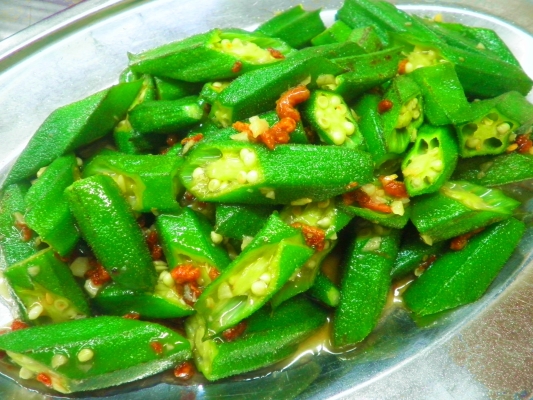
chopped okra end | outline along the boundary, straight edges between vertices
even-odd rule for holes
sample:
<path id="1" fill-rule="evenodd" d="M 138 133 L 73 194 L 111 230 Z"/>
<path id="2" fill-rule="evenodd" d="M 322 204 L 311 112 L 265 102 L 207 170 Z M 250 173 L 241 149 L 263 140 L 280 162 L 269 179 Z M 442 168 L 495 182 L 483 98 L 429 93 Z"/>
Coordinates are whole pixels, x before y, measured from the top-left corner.
<path id="1" fill-rule="evenodd" d="M 343 145 L 348 137 L 353 135 L 356 129 L 356 125 L 349 109 L 343 100 L 342 97 L 328 93 L 320 93 L 315 99 L 316 108 L 314 112 L 317 124 L 327 135 L 335 145 Z"/>

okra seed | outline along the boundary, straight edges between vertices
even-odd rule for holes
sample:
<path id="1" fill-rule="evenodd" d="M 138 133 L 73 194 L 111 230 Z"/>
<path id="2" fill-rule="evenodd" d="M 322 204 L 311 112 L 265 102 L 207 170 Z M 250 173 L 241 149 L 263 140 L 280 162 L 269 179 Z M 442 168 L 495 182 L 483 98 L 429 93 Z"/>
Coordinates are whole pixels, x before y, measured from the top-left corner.
<path id="1" fill-rule="evenodd" d="M 62 354 L 56 354 L 52 357 L 51 364 L 52 368 L 56 369 L 61 366 L 66 364 L 68 361 L 68 357 Z"/>
<path id="2" fill-rule="evenodd" d="M 346 121 L 343 124 L 343 126 L 345 130 L 347 135 L 352 135 L 355 131 L 355 126 L 352 122 Z"/>
<path id="3" fill-rule="evenodd" d="M 341 98 L 340 100 L 339 96 L 332 96 L 330 101 L 330 105 L 334 107 L 336 107 L 340 105 L 341 103 Z"/>
<path id="4" fill-rule="evenodd" d="M 77 277 L 84 277 L 85 273 L 90 269 L 89 261 L 89 257 L 78 257 L 70 264 L 70 269 L 73 275 Z"/>
<path id="5" fill-rule="evenodd" d="M 229 299 L 233 297 L 233 292 L 232 294 L 231 288 L 228 283 L 224 282 L 219 286 L 217 293 L 220 300 Z"/>
<path id="6" fill-rule="evenodd" d="M 241 159 L 242 159 L 245 166 L 249 167 L 254 165 L 257 161 L 257 157 L 255 153 L 256 152 L 248 151 L 247 152 L 243 158 L 242 155 L 242 150 L 241 152 Z"/>
<path id="7" fill-rule="evenodd" d="M 226 190 L 229 185 L 229 182 L 225 181 L 224 180 L 221 184 L 220 189 L 221 191 Z"/>
<path id="8" fill-rule="evenodd" d="M 94 285 L 90 279 L 87 279 L 84 284 L 84 288 L 89 295 L 92 298 L 96 296 L 99 290 L 100 286 Z"/>
<path id="9" fill-rule="evenodd" d="M 54 299 L 52 295 L 51 294 L 47 292 L 45 295 L 45 302 L 48 304 L 52 304 L 54 303 Z"/>
<path id="10" fill-rule="evenodd" d="M 268 287 L 267 283 L 261 280 L 254 282 L 251 287 L 251 292 L 256 296 L 263 296 L 267 294 L 267 291 Z"/>
<path id="11" fill-rule="evenodd" d="M 219 189 L 221 184 L 219 180 L 217 179 L 211 179 L 208 184 L 208 189 L 211 191 L 215 191 Z"/>
<path id="12" fill-rule="evenodd" d="M 405 73 L 409 73 L 413 72 L 414 68 L 413 64 L 411 62 L 407 62 L 405 65 Z"/>
<path id="13" fill-rule="evenodd" d="M 317 264 L 315 260 L 312 260 L 308 261 L 305 265 L 306 267 L 310 269 L 314 269 L 315 268 Z"/>
<path id="14" fill-rule="evenodd" d="M 467 139 L 466 144 L 468 147 L 473 148 L 477 148 L 481 143 L 481 142 L 478 138 L 472 137 L 471 137 Z"/>
<path id="15" fill-rule="evenodd" d="M 370 196 L 374 195 L 376 191 L 376 186 L 372 184 L 366 184 L 361 187 L 361 190 Z"/>
<path id="16" fill-rule="evenodd" d="M 94 357 L 94 352 L 90 349 L 83 349 L 78 353 L 77 357 L 80 362 L 86 362 L 90 360 Z"/>
<path id="17" fill-rule="evenodd" d="M 260 280 L 265 281 L 263 282 L 269 283 L 271 279 L 271 275 L 267 273 L 265 273 L 260 276 Z"/>
<path id="18" fill-rule="evenodd" d="M 34 374 L 33 372 L 28 369 L 24 367 L 22 367 L 19 372 L 19 376 L 21 379 L 25 379 L 25 380 L 33 378 Z"/>
<path id="19" fill-rule="evenodd" d="M 157 272 L 159 272 L 164 271 L 168 269 L 168 267 L 167 263 L 163 261 L 158 260 L 153 262 L 154 267 Z"/>
<path id="20" fill-rule="evenodd" d="M 237 179 L 239 183 L 243 184 L 247 182 L 247 173 L 244 171 L 239 171 L 238 177 Z"/>
<path id="21" fill-rule="evenodd" d="M 192 176 L 195 179 L 201 179 L 205 174 L 205 172 L 203 168 L 197 167 L 198 168 L 194 169 Z"/>
<path id="22" fill-rule="evenodd" d="M 394 214 L 402 216 L 403 214 L 404 216 L 404 207 L 402 202 L 398 200 L 397 201 L 393 201 L 391 204 L 391 209 Z"/>
<path id="23" fill-rule="evenodd" d="M 339 114 L 341 115 L 345 115 L 347 112 L 347 107 L 345 105 L 341 104 L 339 104 L 339 105 L 335 107 L 335 111 Z"/>
<path id="24" fill-rule="evenodd" d="M 37 276 L 38 275 L 40 271 L 40 267 L 36 266 L 32 266 L 27 269 L 28 274 L 33 277 Z"/>
<path id="25" fill-rule="evenodd" d="M 317 225 L 321 228 L 325 229 L 329 227 L 330 227 L 331 223 L 331 218 L 327 217 L 325 217 L 317 221 Z"/>
<path id="26" fill-rule="evenodd" d="M 431 162 L 431 166 L 434 170 L 438 171 L 442 171 L 443 167 L 443 163 L 442 160 L 435 160 Z"/>
<path id="27" fill-rule="evenodd" d="M 212 297 L 208 297 L 206 300 L 206 307 L 210 309 L 212 309 L 214 307 L 215 303 L 213 298 Z"/>
<path id="28" fill-rule="evenodd" d="M 173 287 L 175 283 L 174 284 L 174 280 L 171 274 L 167 271 L 164 271 L 160 273 L 159 279 L 165 286 L 169 287 Z"/>
<path id="29" fill-rule="evenodd" d="M 417 119 L 419 118 L 421 114 L 420 115 L 420 111 L 416 110 L 414 110 L 412 114 L 413 118 L 413 119 Z"/>
<path id="30" fill-rule="evenodd" d="M 489 126 L 490 126 L 495 122 L 491 119 L 489 118 L 483 118 L 481 122 L 483 124 Z"/>
<path id="31" fill-rule="evenodd" d="M 67 301 L 60 299 L 56 299 L 58 300 L 54 301 L 54 306 L 57 310 L 62 311 L 68 308 L 69 306 L 69 305 Z"/>
<path id="32" fill-rule="evenodd" d="M 511 128 L 511 126 L 507 123 L 501 123 L 497 128 L 498 133 L 500 134 L 504 134 L 508 132 Z"/>
<path id="33" fill-rule="evenodd" d="M 30 320 L 34 320 L 38 318 L 42 313 L 44 310 L 43 306 L 39 303 L 34 303 L 36 304 L 32 305 L 28 312 L 28 319 Z"/>
<path id="34" fill-rule="evenodd" d="M 411 180 L 411 184 L 415 187 L 419 187 L 421 186 L 423 182 L 421 178 L 417 177 L 415 177 Z"/>
<path id="35" fill-rule="evenodd" d="M 318 123 L 321 128 L 326 129 L 330 127 L 331 125 L 330 120 L 324 117 L 320 117 L 322 118 L 318 118 Z"/>
<path id="36" fill-rule="evenodd" d="M 318 97 L 317 101 L 317 105 L 322 108 L 327 108 L 329 105 L 329 100 L 327 96 L 322 96 L 322 95 Z"/>
<path id="37" fill-rule="evenodd" d="M 257 182 L 259 178 L 258 172 L 255 170 L 251 170 L 246 174 L 246 178 L 249 183 L 253 184 Z"/>
<path id="38" fill-rule="evenodd" d="M 332 140 L 335 145 L 341 145 L 345 142 L 346 136 L 343 132 L 337 131 L 332 131 L 331 134 Z"/>
<path id="39" fill-rule="evenodd" d="M 224 239 L 222 235 L 217 233 L 218 232 L 212 231 L 211 230 L 211 234 L 210 234 L 212 242 L 216 244 L 218 244 L 222 243 L 223 239 Z"/>

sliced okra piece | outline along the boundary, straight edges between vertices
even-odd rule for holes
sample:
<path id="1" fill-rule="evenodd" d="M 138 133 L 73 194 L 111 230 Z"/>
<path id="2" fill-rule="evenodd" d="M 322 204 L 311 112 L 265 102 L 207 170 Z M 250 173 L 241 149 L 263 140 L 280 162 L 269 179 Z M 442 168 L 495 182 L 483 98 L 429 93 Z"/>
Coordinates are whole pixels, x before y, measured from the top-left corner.
<path id="1" fill-rule="evenodd" d="M 201 90 L 199 94 L 199 99 L 211 105 L 213 105 L 215 101 L 218 96 L 230 83 L 230 81 L 217 81 L 213 82 L 209 82 L 205 83 Z"/>
<path id="2" fill-rule="evenodd" d="M 435 192 L 449 179 L 455 169 L 458 159 L 458 152 L 456 136 L 451 128 L 446 126 L 436 127 L 429 125 L 424 125 L 419 131 L 415 144 L 407 154 L 402 162 L 402 171 L 406 188 L 410 196 L 415 196 L 423 194 Z"/>
<path id="3" fill-rule="evenodd" d="M 271 206 L 242 204 L 234 204 L 216 203 L 216 218 L 215 231 L 224 237 L 241 240 L 245 237 L 254 237 L 265 224 L 269 217 L 274 212 L 275 208 Z"/>
<path id="4" fill-rule="evenodd" d="M 347 105 L 341 96 L 332 92 L 318 90 L 313 92 L 310 97 L 304 104 L 303 113 L 303 117 L 318 135 L 321 141 L 327 144 L 359 149 L 363 147 L 363 139 L 356 121 Z"/>
<path id="5" fill-rule="evenodd" d="M 304 264 L 314 252 L 306 246 L 305 241 L 300 231 L 287 225 L 276 214 L 272 214 L 266 224 L 242 252 L 211 285 L 206 288 L 196 303 L 195 308 L 200 316 L 206 319 L 205 338 L 209 338 L 235 325 L 252 314 L 268 301 L 287 281 L 291 277 L 295 270 Z"/>
<path id="6" fill-rule="evenodd" d="M 329 27 L 324 31 L 311 39 L 311 44 L 314 46 L 330 44 L 335 43 L 341 43 L 347 41 L 350 36 L 352 32 L 352 28 L 343 22 L 339 20 L 337 20 Z"/>
<path id="7" fill-rule="evenodd" d="M 442 186 L 438 192 L 415 198 L 412 207 L 411 219 L 425 242 L 430 245 L 436 242 L 452 238 L 484 227 L 493 223 L 510 217 L 515 209 L 521 204 L 517 201 L 504 195 L 500 190 L 487 188 L 475 185 L 465 181 L 449 181 Z"/>
<path id="8" fill-rule="evenodd" d="M 190 127 L 198 123 L 204 116 L 204 111 L 198 101 L 198 96 L 190 96 L 175 100 L 162 100 L 143 103 L 135 107 L 129 114 L 129 121 L 134 131 L 142 135 L 151 134 L 170 134 L 178 132 L 182 129 Z"/>
<path id="9" fill-rule="evenodd" d="M 396 182 L 397 175 L 392 175 L 387 177 L 382 177 L 362 186 L 351 192 L 345 194 L 342 199 L 337 200 L 337 205 L 340 210 L 351 217 L 357 216 L 374 223 L 390 228 L 400 229 L 404 227 L 409 220 L 411 213 L 410 200 L 402 182 Z"/>
<path id="10" fill-rule="evenodd" d="M 119 122 L 113 132 L 113 140 L 118 151 L 125 154 L 134 155 L 148 154 L 164 146 L 166 137 L 162 135 L 144 135 L 135 131 L 131 125 L 128 119 Z"/>
<path id="11" fill-rule="evenodd" d="M 454 67 L 451 63 L 446 62 L 439 64 L 417 69 L 409 75 L 411 76 L 420 87 L 424 101 L 424 113 L 429 123 L 435 126 L 453 124 L 459 124 L 469 120 L 471 113 L 471 108 L 465 96 L 463 89 L 456 73 Z"/>
<path id="12" fill-rule="evenodd" d="M 424 115 L 423 98 L 419 87 L 409 76 L 398 76 L 392 80 L 391 84 L 385 93 L 381 102 L 378 106 L 382 114 L 384 129 L 384 138 L 389 152 L 400 154 L 405 152 L 410 142 L 415 141 L 418 131 L 424 120 Z"/>
<path id="13" fill-rule="evenodd" d="M 339 58 L 346 58 L 363 55 L 365 52 L 360 45 L 353 41 L 348 41 L 340 43 L 334 43 L 307 47 L 290 56 L 291 59 L 304 59 L 314 57 L 323 57 L 331 60 Z"/>
<path id="14" fill-rule="evenodd" d="M 67 320 L 83 318 L 92 315 L 82 289 L 78 285 L 67 264 L 61 261 L 54 254 L 53 249 L 49 248 L 38 252 L 26 259 L 10 266 L 4 271 L 4 275 L 15 295 L 20 309 L 26 321 L 37 324 L 62 322 Z"/>
<path id="15" fill-rule="evenodd" d="M 4 270 L 8 266 L 23 260 L 31 256 L 38 250 L 34 239 L 34 235 L 28 228 L 24 219 L 24 215 L 26 208 L 24 198 L 29 188 L 29 184 L 23 183 L 18 183 L 7 186 L 0 195 L 0 270 Z"/>
<path id="16" fill-rule="evenodd" d="M 323 273 L 319 272 L 315 279 L 313 284 L 311 288 L 309 289 L 308 294 L 312 297 L 320 301 L 330 307 L 337 307 L 339 303 L 340 297 L 340 291 L 338 287 Z"/>
<path id="17" fill-rule="evenodd" d="M 303 204 L 315 201 L 323 201 L 345 192 L 354 181 L 363 184 L 372 180 L 373 164 L 370 157 L 366 152 L 335 146 L 279 145 L 273 150 L 269 150 L 263 145 L 230 140 L 226 141 L 199 144 L 188 157 L 181 171 L 180 176 L 187 190 L 202 201 L 211 201 L 250 204 Z"/>
<path id="18" fill-rule="evenodd" d="M 116 282 L 126 289 L 150 291 L 155 287 L 156 275 L 149 250 L 143 234 L 135 218 L 127 201 L 122 195 L 118 186 L 111 177 L 104 175 L 96 175 L 74 182 L 65 192 L 72 212 L 76 220 L 82 236 L 91 248 L 96 257 L 112 278 Z"/>
<path id="19" fill-rule="evenodd" d="M 391 282 L 390 273 L 399 248 L 400 236 L 400 231 L 383 227 L 372 223 L 358 224 L 354 239 L 350 245 L 344 265 L 344 272 L 341 284 L 341 296 L 333 318 L 333 342 L 336 347 L 342 347 L 355 344 L 363 340 L 373 329 L 376 325 L 385 305 Z"/>
<path id="20" fill-rule="evenodd" d="M 267 36 L 281 39 L 294 48 L 299 49 L 307 46 L 311 44 L 311 39 L 320 34 L 326 29 L 320 15 L 320 9 L 312 11 L 305 11 L 301 5 L 298 5 L 282 12 L 260 25 L 255 32 L 259 32 Z"/>
<path id="21" fill-rule="evenodd" d="M 129 54 L 130 68 L 135 72 L 151 74 L 155 76 L 172 78 L 188 82 L 202 82 L 229 79 L 245 73 L 280 61 L 295 51 L 286 43 L 280 39 L 268 37 L 258 32 L 252 33 L 238 29 L 215 29 L 205 33 L 194 35 L 183 40 L 166 44 L 139 54 Z"/>
<path id="22" fill-rule="evenodd" d="M 421 240 L 415 227 L 410 225 L 402 232 L 402 239 L 398 255 L 394 262 L 391 273 L 391 277 L 393 280 L 402 278 L 407 275 L 414 272 L 416 276 L 418 268 L 422 272 L 426 270 L 429 266 L 449 248 L 448 242 L 442 241 L 435 243 L 431 246 Z"/>
<path id="23" fill-rule="evenodd" d="M 49 382 L 51 388 L 62 393 L 68 393 L 106 388 L 150 376 L 170 368 L 191 357 L 191 349 L 188 341 L 173 330 L 158 324 L 118 317 L 103 316 L 19 330 L 3 335 L 0 339 L 0 349 L 5 350 L 13 362 L 22 367 L 19 374 L 24 380 L 36 377 Z"/>
<path id="24" fill-rule="evenodd" d="M 39 169 L 48 165 L 56 158 L 81 146 L 92 142 L 108 134 L 118 122 L 123 119 L 142 86 L 142 80 L 130 83 L 122 83 L 97 93 L 77 102 L 62 107 L 52 112 L 38 129 L 20 155 L 10 171 L 4 185 L 16 182 L 23 179 L 32 177 Z"/>
<path id="25" fill-rule="evenodd" d="M 243 332 L 235 338 L 231 337 L 231 330 L 217 338 L 205 340 L 205 334 L 208 329 L 208 324 L 202 314 L 197 314 L 187 319 L 185 326 L 187 336 L 192 344 L 195 362 L 198 368 L 208 380 L 212 381 L 254 370 L 277 362 L 289 356 L 295 352 L 299 343 L 308 337 L 326 322 L 327 315 L 325 310 L 304 297 L 299 296 L 285 303 L 273 311 L 266 305 L 242 323 Z"/>
<path id="26" fill-rule="evenodd" d="M 210 113 L 210 117 L 224 127 L 230 125 L 234 122 L 275 109 L 278 98 L 289 88 L 294 87 L 304 82 L 309 82 L 308 88 L 312 89 L 317 86 L 317 79 L 328 75 L 335 76 L 344 72 L 345 70 L 324 57 L 313 55 L 308 56 L 296 55 L 287 59 L 283 62 L 271 65 L 263 69 L 245 74 L 232 81 L 218 96 Z"/>
<path id="27" fill-rule="evenodd" d="M 153 293 L 149 293 L 124 289 L 115 284 L 108 285 L 98 292 L 96 296 L 92 299 L 92 304 L 96 306 L 98 310 L 108 315 L 112 315 L 123 316 L 132 313 L 138 314 L 142 318 L 156 319 L 177 318 L 188 316 L 194 313 L 193 307 L 184 302 L 182 297 L 166 285 L 160 276 Z"/>
<path id="28" fill-rule="evenodd" d="M 456 251 L 450 251 L 435 261 L 431 267 L 409 286 L 403 297 L 408 308 L 420 316 L 429 315 L 470 303 L 479 299 L 487 289 L 518 245 L 525 229 L 524 223 L 513 218 L 505 220 L 492 225 L 470 239 L 463 249 Z"/>
<path id="29" fill-rule="evenodd" d="M 368 53 L 372 53 L 380 51 L 383 49 L 383 45 L 378 35 L 374 26 L 367 26 L 353 29 L 347 41 L 352 41 L 356 43 L 364 49 Z"/>
<path id="30" fill-rule="evenodd" d="M 76 157 L 70 154 L 58 158 L 48 166 L 32 186 L 25 197 L 26 207 L 25 219 L 28 226 L 40 236 L 41 240 L 49 245 L 62 256 L 68 255 L 75 247 L 80 237 L 79 233 L 69 207 L 68 202 L 64 195 L 64 190 L 76 180 L 80 178 L 80 174 Z"/>
<path id="31" fill-rule="evenodd" d="M 152 155 L 130 155 L 114 152 L 98 155 L 89 162 L 83 169 L 83 176 L 87 177 L 95 175 L 108 175 L 113 179 L 133 210 L 139 212 L 178 212 L 181 208 L 176 199 L 183 194 L 184 189 L 179 181 L 178 174 L 183 161 L 182 157 L 167 157 Z"/>
<path id="32" fill-rule="evenodd" d="M 202 87 L 202 85 L 198 83 L 187 82 L 169 78 L 159 77 L 155 76 L 154 79 L 156 91 L 157 99 L 165 101 L 170 100 L 177 100 L 186 97 L 194 95 L 198 95 Z"/>
<path id="33" fill-rule="evenodd" d="M 398 72 L 398 66 L 402 58 L 403 47 L 393 47 L 382 51 L 350 57 L 337 58 L 333 60 L 338 65 L 348 69 L 348 72 L 332 77 L 325 76 L 321 79 L 325 82 L 318 86 L 322 89 L 331 90 L 343 96 L 344 99 L 349 102 L 368 90 L 372 89 L 381 85 L 396 76 Z"/>
<path id="34" fill-rule="evenodd" d="M 494 157 L 488 156 L 480 157 L 476 157 L 460 160 L 452 178 L 455 180 L 465 180 L 477 185 L 489 187 L 498 186 L 525 181 L 533 178 L 533 154 L 522 154 L 515 152 L 510 153 L 499 155 Z"/>

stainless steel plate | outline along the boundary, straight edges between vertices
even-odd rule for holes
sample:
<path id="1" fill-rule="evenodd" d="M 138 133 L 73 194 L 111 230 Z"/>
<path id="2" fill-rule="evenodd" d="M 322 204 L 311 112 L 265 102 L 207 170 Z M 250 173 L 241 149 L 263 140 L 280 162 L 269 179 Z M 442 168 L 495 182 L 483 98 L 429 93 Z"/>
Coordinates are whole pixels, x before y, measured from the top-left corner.
<path id="1" fill-rule="evenodd" d="M 276 372 L 266 372 L 261 379 L 238 378 L 210 384 L 193 383 L 188 386 L 168 385 L 166 375 L 93 395 L 121 400 L 138 399 L 218 398 L 229 399 L 283 399 L 299 393 L 301 398 L 416 399 L 521 399 L 533 396 L 533 334 L 531 297 L 533 280 L 533 231 L 529 215 L 529 229 L 522 243 L 483 299 L 469 306 L 463 307 L 421 328 L 417 327 L 402 309 L 393 309 L 363 347 L 351 353 L 340 355 L 330 354 L 319 345 L 313 346 L 290 367 Z M 126 51 L 135 52 L 219 26 L 247 27 L 269 18 L 273 12 L 301 3 L 307 8 L 336 9 L 342 1 L 310 0 L 301 2 L 296 0 L 154 0 L 150 1 L 88 0 L 0 43 L 0 170 L 5 171 L 32 134 L 51 111 L 114 83 L 127 62 Z M 533 77 L 533 38 L 521 28 L 533 29 L 533 2 L 524 0 L 488 1 L 423 1 L 412 1 L 402 8 L 418 14 L 432 16 L 440 12 L 446 21 L 463 23 L 495 29 L 510 46 L 528 73 Z M 0 399 L 54 399 L 22 388 L 7 378 L 0 378 Z M 529 213 L 533 210 L 533 183 L 509 189 L 524 197 Z M 0 326 L 10 321 L 9 308 L 4 307 L 0 312 Z M 334 13 L 326 11 L 324 19 L 332 21 Z M 14 371 L 3 371 L 9 377 Z"/>

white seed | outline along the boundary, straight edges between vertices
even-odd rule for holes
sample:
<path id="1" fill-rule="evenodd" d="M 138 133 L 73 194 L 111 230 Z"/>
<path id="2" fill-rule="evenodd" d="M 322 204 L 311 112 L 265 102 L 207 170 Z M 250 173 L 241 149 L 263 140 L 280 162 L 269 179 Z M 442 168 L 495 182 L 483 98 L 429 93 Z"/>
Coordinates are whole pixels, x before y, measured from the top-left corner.
<path id="1" fill-rule="evenodd" d="M 268 283 L 271 281 L 271 275 L 269 273 L 265 273 L 260 276 L 260 280 L 265 282 Z"/>
<path id="2" fill-rule="evenodd" d="M 325 229 L 329 227 L 330 227 L 331 223 L 331 218 L 327 217 L 325 217 L 317 221 L 318 228 L 319 227 Z"/>
<path id="3" fill-rule="evenodd" d="M 246 178 L 248 182 L 252 184 L 256 183 L 259 179 L 259 175 L 257 171 L 255 170 L 251 170 L 246 174 Z"/>
<path id="4" fill-rule="evenodd" d="M 19 372 L 19 377 L 22 379 L 26 379 L 24 380 L 30 379 L 34 377 L 34 373 L 28 369 L 24 367 L 22 367 Z"/>
<path id="5" fill-rule="evenodd" d="M 47 167 L 43 167 L 39 169 L 36 174 L 37 178 L 40 178 L 45 171 L 46 171 Z"/>
<path id="6" fill-rule="evenodd" d="M 327 108 L 329 105 L 329 100 L 327 96 L 321 95 L 317 98 L 317 105 L 322 108 Z"/>
<path id="7" fill-rule="evenodd" d="M 435 160 L 431 162 L 431 166 L 435 171 L 439 171 L 439 172 L 443 170 L 443 164 L 442 160 Z"/>
<path id="8" fill-rule="evenodd" d="M 94 353 L 93 350 L 89 349 L 82 349 L 77 355 L 78 360 L 81 362 L 86 362 L 90 360 L 94 357 Z"/>
<path id="9" fill-rule="evenodd" d="M 355 132 L 355 126 L 352 122 L 346 121 L 343 124 L 343 128 L 345 129 L 346 135 L 350 136 L 351 135 Z"/>
<path id="10" fill-rule="evenodd" d="M 381 246 L 382 238 L 378 236 L 378 237 L 371 237 L 362 249 L 363 252 L 367 252 L 379 250 L 380 246 Z"/>
<path id="11" fill-rule="evenodd" d="M 68 361 L 68 357 L 62 354 L 56 354 L 52 357 L 51 364 L 52 368 L 56 369 L 61 366 L 66 364 Z"/>
<path id="12" fill-rule="evenodd" d="M 195 168 L 192 174 L 193 179 L 199 179 L 205 176 L 205 171 L 203 168 L 199 167 L 198 167 L 196 168 Z"/>
<path id="13" fill-rule="evenodd" d="M 507 123 L 501 123 L 497 128 L 498 133 L 500 134 L 504 134 L 508 132 L 511 128 L 511 126 Z"/>
<path id="14" fill-rule="evenodd" d="M 56 299 L 58 300 L 54 301 L 54 306 L 57 310 L 62 311 L 68 308 L 69 307 L 69 303 L 66 301 L 62 299 Z"/>
<path id="15" fill-rule="evenodd" d="M 209 191 L 215 191 L 219 189 L 221 185 L 221 182 L 217 179 L 211 179 L 208 184 L 208 187 Z"/>
<path id="16" fill-rule="evenodd" d="M 153 262 L 154 267 L 157 272 L 168 270 L 168 266 L 166 262 L 158 260 L 157 260 Z"/>
<path id="17" fill-rule="evenodd" d="M 318 123 L 321 128 L 326 129 L 330 127 L 331 125 L 330 121 L 328 118 L 324 117 L 319 117 L 318 119 Z"/>
<path id="18" fill-rule="evenodd" d="M 256 154 L 248 149 L 242 149 L 240 152 L 240 157 L 243 162 L 246 166 L 250 166 L 254 165 L 257 159 Z"/>
<path id="19" fill-rule="evenodd" d="M 38 275 L 40 271 L 40 267 L 38 266 L 32 266 L 27 268 L 27 271 L 30 276 L 34 277 Z"/>
<path id="20" fill-rule="evenodd" d="M 330 133 L 332 141 L 336 145 L 341 145 L 345 142 L 346 138 L 346 136 L 343 132 L 339 131 L 334 131 Z"/>
<path id="21" fill-rule="evenodd" d="M 38 318 L 42 313 L 44 310 L 43 306 L 39 303 L 36 303 L 32 305 L 28 311 L 28 319 L 30 320 L 34 320 Z"/>
<path id="22" fill-rule="evenodd" d="M 237 176 L 237 181 L 242 184 L 245 184 L 247 181 L 247 173 L 244 171 L 239 171 L 238 178 Z"/>
<path id="23" fill-rule="evenodd" d="M 221 191 L 224 191 L 229 186 L 229 182 L 225 181 L 222 181 L 220 188 Z"/>
<path id="24" fill-rule="evenodd" d="M 80 157 L 76 157 L 76 161 L 78 166 L 79 167 L 83 166 L 83 161 Z"/>
<path id="25" fill-rule="evenodd" d="M 413 118 L 414 119 L 418 119 L 420 116 L 420 111 L 416 110 L 414 110 L 412 114 Z"/>
<path id="26" fill-rule="evenodd" d="M 91 297 L 95 297 L 97 294 L 101 286 L 92 284 L 94 283 L 91 281 L 93 280 L 87 279 L 84 284 L 84 288 L 89 295 Z"/>
<path id="27" fill-rule="evenodd" d="M 411 184 L 415 187 L 420 187 L 423 183 L 422 179 L 418 177 L 414 177 L 413 179 L 412 177 Z"/>
<path id="28" fill-rule="evenodd" d="M 257 280 L 259 281 L 254 282 L 251 287 L 251 292 L 256 296 L 262 296 L 266 295 L 268 287 L 267 283 L 262 280 Z"/>
<path id="29" fill-rule="evenodd" d="M 467 139 L 466 144 L 468 147 L 473 148 L 477 148 L 481 143 L 480 139 L 473 137 L 471 137 Z"/>
<path id="30" fill-rule="evenodd" d="M 219 300 L 229 299 L 233 297 L 233 294 L 229 285 L 225 282 L 223 282 L 219 287 L 217 292 Z"/>
<path id="31" fill-rule="evenodd" d="M 271 191 L 268 191 L 265 195 L 266 198 L 275 199 L 275 191 L 273 190 L 269 190 Z"/>
<path id="32" fill-rule="evenodd" d="M 174 287 L 175 283 L 173 278 L 169 271 L 163 271 L 159 276 L 159 280 L 166 286 L 171 288 Z"/>
<path id="33" fill-rule="evenodd" d="M 374 195 L 376 192 L 376 186 L 372 184 L 366 184 L 361 187 L 361 190 L 370 196 Z"/>
<path id="34" fill-rule="evenodd" d="M 332 96 L 330 102 L 330 103 L 332 107 L 336 107 L 341 104 L 341 100 L 339 96 Z"/>
<path id="35" fill-rule="evenodd" d="M 212 242 L 216 244 L 221 244 L 224 238 L 222 235 L 217 233 L 218 232 L 212 231 L 211 230 L 211 234 L 210 234 Z"/>
<path id="36" fill-rule="evenodd" d="M 413 72 L 414 68 L 413 64 L 411 62 L 407 62 L 405 65 L 405 73 L 408 73 L 406 74 Z"/>
<path id="37" fill-rule="evenodd" d="M 84 277 L 86 272 L 90 269 L 89 261 L 89 257 L 78 257 L 70 264 L 70 269 L 73 275 L 77 277 Z"/>
<path id="38" fill-rule="evenodd" d="M 394 214 L 402 216 L 403 214 L 404 216 L 404 207 L 402 202 L 398 200 L 391 202 L 391 209 Z"/>

